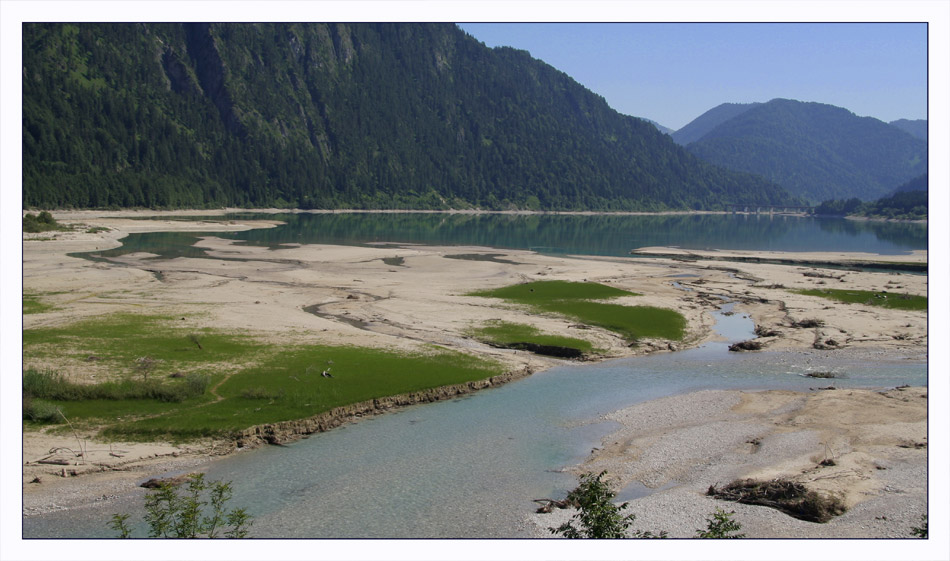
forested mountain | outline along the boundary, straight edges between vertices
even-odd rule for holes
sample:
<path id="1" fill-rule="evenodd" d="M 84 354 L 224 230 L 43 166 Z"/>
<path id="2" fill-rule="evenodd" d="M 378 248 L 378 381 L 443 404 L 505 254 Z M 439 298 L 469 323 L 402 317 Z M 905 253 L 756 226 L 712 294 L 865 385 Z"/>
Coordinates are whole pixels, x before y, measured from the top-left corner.
<path id="1" fill-rule="evenodd" d="M 660 124 L 655 121 L 648 119 L 644 119 L 648 122 L 655 126 L 660 132 L 664 134 L 671 135 L 674 131 L 671 129 Z"/>
<path id="2" fill-rule="evenodd" d="M 928 219 L 928 175 L 926 173 L 903 184 L 887 196 L 868 202 L 863 202 L 856 198 L 847 200 L 837 199 L 824 201 L 812 209 L 812 214 L 823 215 L 855 215 L 879 218 L 910 220 Z"/>
<path id="3" fill-rule="evenodd" d="M 928 192 L 929 182 L 928 174 L 926 173 L 898 186 L 892 194 L 911 191 L 921 191 Z"/>
<path id="4" fill-rule="evenodd" d="M 724 103 L 704 113 L 680 129 L 672 133 L 672 137 L 675 142 L 683 146 L 700 139 L 719 125 L 759 104 L 755 103 L 742 104 L 736 103 Z"/>
<path id="5" fill-rule="evenodd" d="M 759 174 L 781 185 L 794 194 L 815 201 L 856 197 L 862 200 L 871 200 L 891 192 L 896 186 L 927 171 L 927 146 L 925 142 L 894 126 L 870 117 L 859 117 L 845 109 L 825 104 L 776 99 L 751 108 L 721 123 L 687 147 L 690 152 L 710 162 L 735 170 Z"/>
<path id="6" fill-rule="evenodd" d="M 899 128 L 922 140 L 927 141 L 928 135 L 928 127 L 927 120 L 923 119 L 914 120 L 902 119 L 892 121 L 888 123 Z"/>
<path id="7" fill-rule="evenodd" d="M 88 24 L 24 24 L 23 29 L 23 187 L 25 207 L 120 207 L 295 206 L 306 208 L 454 208 L 637 209 L 721 208 L 723 202 L 786 203 L 792 198 L 784 190 L 756 176 L 724 170 L 697 159 L 645 121 L 613 112 L 604 100 L 554 68 L 510 47 L 490 49 L 451 24 Z"/>

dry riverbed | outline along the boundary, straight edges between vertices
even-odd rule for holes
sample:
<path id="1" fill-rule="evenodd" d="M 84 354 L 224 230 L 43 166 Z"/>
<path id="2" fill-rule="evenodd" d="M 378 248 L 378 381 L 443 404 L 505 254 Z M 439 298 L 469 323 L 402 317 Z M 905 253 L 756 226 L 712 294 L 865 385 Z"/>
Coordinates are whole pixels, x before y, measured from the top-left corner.
<path id="1" fill-rule="evenodd" d="M 863 353 L 866 357 L 927 359 L 927 314 L 832 301 L 793 293 L 791 289 L 828 287 L 927 295 L 926 275 L 820 269 L 806 265 L 692 261 L 669 258 L 573 258 L 480 247 L 287 245 L 277 249 L 245 246 L 207 234 L 198 244 L 210 257 L 152 260 L 148 254 L 128 254 L 108 264 L 70 257 L 66 253 L 115 248 L 126 233 L 152 231 L 226 231 L 275 226 L 273 221 L 206 220 L 201 222 L 131 219 L 138 216 L 213 215 L 210 211 L 169 213 L 54 212 L 59 221 L 109 229 L 98 233 L 77 231 L 23 235 L 23 290 L 52 306 L 47 312 L 24 315 L 24 328 L 64 325 L 80 319 L 118 312 L 181 315 L 190 326 L 250 333 L 262 340 L 414 350 L 431 343 L 502 362 L 511 370 L 549 368 L 560 360 L 485 345 L 469 337 L 470 329 L 493 320 L 530 324 L 547 333 L 587 339 L 608 358 L 671 351 L 666 341 L 644 341 L 633 347 L 617 335 L 598 329 L 580 329 L 569 319 L 531 314 L 522 309 L 466 294 L 532 280 L 596 281 L 644 295 L 617 301 L 676 309 L 689 321 L 687 338 L 672 349 L 696 345 L 710 338 L 711 313 L 725 296 L 737 301 L 736 312 L 748 313 L 769 336 L 760 339 L 768 350 L 813 349 L 820 343 L 823 352 Z M 926 412 L 926 388 L 911 388 L 899 392 L 829 391 L 811 394 L 716 392 L 677 396 L 614 414 L 625 428 L 578 470 L 607 470 L 621 482 L 672 488 L 637 501 L 638 528 L 679 531 L 670 520 L 650 518 L 692 501 L 700 507 L 683 520 L 691 534 L 717 502 L 702 495 L 708 485 L 727 483 L 726 478 L 790 475 L 843 495 L 853 508 L 839 520 L 854 519 L 855 523 L 808 524 L 762 507 L 733 506 L 750 536 L 883 537 L 900 535 L 926 508 L 926 445 Z M 233 449 L 230 443 L 208 442 L 186 445 L 101 442 L 92 430 L 78 434 L 29 431 L 23 434 L 24 515 L 83 504 L 132 487 L 141 478 L 173 468 L 188 469 Z M 53 368 L 82 383 L 108 376 L 80 357 L 62 356 L 32 366 Z M 493 260 L 460 261 L 460 254 L 497 254 Z M 836 466 L 818 469 L 813 464 L 828 456 L 841 460 Z M 876 519 L 879 504 L 896 508 L 885 520 Z M 566 513 L 558 511 L 538 523 L 541 530 Z M 818 327 L 793 327 L 807 319 L 820 320 Z M 84 462 L 74 454 L 81 446 L 88 451 Z M 910 258 L 926 262 L 926 253 L 917 252 Z M 858 412 L 876 423 L 859 422 Z M 658 417 L 643 411 L 664 410 Z M 69 464 L 39 462 L 60 459 Z"/>

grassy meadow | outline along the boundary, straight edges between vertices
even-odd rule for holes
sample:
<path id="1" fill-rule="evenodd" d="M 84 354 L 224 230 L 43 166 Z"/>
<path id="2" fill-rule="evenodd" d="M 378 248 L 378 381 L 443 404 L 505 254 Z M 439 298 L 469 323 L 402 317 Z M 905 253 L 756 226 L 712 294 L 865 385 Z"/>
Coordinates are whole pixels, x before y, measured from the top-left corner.
<path id="1" fill-rule="evenodd" d="M 488 378 L 503 372 L 502 365 L 433 346 L 412 354 L 355 347 L 266 343 L 247 335 L 235 335 L 211 329 L 197 330 L 178 326 L 179 318 L 125 314 L 115 314 L 66 326 L 24 330 L 24 421 L 28 425 L 63 421 L 57 409 L 74 425 L 103 429 L 101 434 L 118 438 L 183 440 L 206 436 L 224 436 L 257 424 L 305 418 L 355 402 Z M 77 384 L 58 372 L 30 366 L 69 356 L 70 369 L 90 368 L 101 382 Z"/>
<path id="2" fill-rule="evenodd" d="M 890 309 L 913 310 L 927 311 L 928 302 L 927 297 L 878 291 L 873 291 L 838 289 L 808 289 L 804 290 L 794 290 L 793 292 L 804 295 L 814 296 L 851 304 L 861 304 L 882 307 Z"/>
<path id="3" fill-rule="evenodd" d="M 498 320 L 489 322 L 482 326 L 471 330 L 469 334 L 474 338 L 488 344 L 504 347 L 516 347 L 523 344 L 530 344 L 551 347 L 560 347 L 568 349 L 574 349 L 582 354 L 594 354 L 601 351 L 594 348 L 592 343 L 583 339 L 547 334 L 531 325 L 508 322 Z"/>
<path id="4" fill-rule="evenodd" d="M 511 303 L 527 306 L 536 312 L 559 314 L 589 325 L 604 328 L 632 341 L 645 337 L 681 340 L 685 336 L 686 319 L 676 311 L 649 306 L 631 306 L 602 302 L 603 301 L 625 296 L 640 296 L 635 293 L 596 283 L 557 281 L 536 281 L 492 290 L 475 292 L 469 295 L 492 298 L 499 298 Z"/>

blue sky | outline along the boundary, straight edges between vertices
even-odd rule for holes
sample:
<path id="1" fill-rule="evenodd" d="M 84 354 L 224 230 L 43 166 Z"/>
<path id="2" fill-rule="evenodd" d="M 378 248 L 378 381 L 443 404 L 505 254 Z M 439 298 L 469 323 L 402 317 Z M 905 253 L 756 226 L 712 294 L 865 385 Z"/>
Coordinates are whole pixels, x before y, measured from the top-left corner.
<path id="1" fill-rule="evenodd" d="M 918 23 L 692 23 L 489 23 L 481 24 L 459 24 L 461 28 L 490 47 L 505 45 L 521 49 L 565 72 L 604 98 L 619 112 L 650 119 L 675 130 L 722 102 L 764 102 L 777 97 L 827 103 L 848 109 L 857 114 L 889 121 L 901 118 L 922 119 L 927 117 L 927 24 Z"/>

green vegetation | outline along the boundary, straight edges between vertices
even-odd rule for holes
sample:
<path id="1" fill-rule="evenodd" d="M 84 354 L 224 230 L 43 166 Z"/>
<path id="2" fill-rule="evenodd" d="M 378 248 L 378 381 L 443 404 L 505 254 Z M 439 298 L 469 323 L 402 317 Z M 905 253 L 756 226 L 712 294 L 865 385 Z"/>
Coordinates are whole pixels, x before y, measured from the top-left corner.
<path id="1" fill-rule="evenodd" d="M 574 349 L 583 354 L 588 354 L 596 352 L 591 343 L 586 340 L 542 333 L 539 329 L 529 325 L 500 321 L 493 321 L 481 327 L 471 330 L 471 336 L 485 343 L 504 347 L 517 348 L 521 345 L 548 347 L 558 347 L 568 349 Z"/>
<path id="2" fill-rule="evenodd" d="M 214 481 L 206 482 L 201 472 L 188 475 L 186 488 L 182 494 L 172 483 L 164 482 L 145 496 L 146 521 L 149 526 L 149 538 L 246 538 L 253 521 L 251 515 L 243 508 L 228 511 L 226 505 L 231 499 L 233 494 L 230 482 Z M 110 527 L 118 532 L 120 538 L 132 538 L 132 531 L 127 523 L 130 514 L 113 514 Z"/>
<path id="3" fill-rule="evenodd" d="M 459 353 L 436 348 L 424 354 L 403 355 L 391 352 L 355 347 L 286 347 L 275 349 L 256 365 L 231 374 L 215 391 L 222 399 L 206 405 L 178 408 L 165 414 L 109 426 L 103 434 L 119 437 L 158 438 L 169 436 L 182 439 L 211 435 L 227 435 L 254 425 L 307 418 L 340 406 L 395 395 L 488 378 L 501 372 L 500 365 Z M 327 370 L 329 377 L 321 375 Z"/>
<path id="4" fill-rule="evenodd" d="M 820 297 L 847 303 L 877 306 L 892 309 L 913 310 L 926 311 L 928 306 L 928 297 L 885 292 L 841 289 L 807 289 L 791 291 L 799 294 Z"/>
<path id="5" fill-rule="evenodd" d="M 597 326 L 617 333 L 633 341 L 642 337 L 654 337 L 680 341 L 685 335 L 686 321 L 682 315 L 672 310 L 646 306 L 628 306 L 591 301 L 628 296 L 637 296 L 637 294 L 596 283 L 584 283 L 561 281 L 537 281 L 494 290 L 475 292 L 474 296 L 500 298 L 516 304 L 526 305 L 539 312 L 552 313 L 568 316 L 589 325 Z"/>
<path id="6" fill-rule="evenodd" d="M 51 310 L 55 308 L 53 305 L 40 301 L 38 295 L 30 294 L 23 294 L 22 303 L 22 313 L 25 315 L 43 313 Z"/>
<path id="7" fill-rule="evenodd" d="M 927 539 L 928 537 L 928 516 L 925 514 L 921 516 L 921 521 L 920 526 L 916 526 L 912 527 L 911 531 L 911 535 L 918 538 Z"/>
<path id="8" fill-rule="evenodd" d="M 808 103 L 785 99 L 775 99 L 768 102 L 750 106 L 727 118 L 688 146 L 690 152 L 707 161 L 732 170 L 757 174 L 784 187 L 793 194 L 814 201 L 857 197 L 865 200 L 885 196 L 897 186 L 927 171 L 927 143 L 895 127 L 872 118 L 856 116 L 846 109 L 819 103 Z"/>
<path id="9" fill-rule="evenodd" d="M 556 528 L 548 528 L 554 534 L 560 534 L 567 538 L 615 539 L 628 537 L 628 530 L 636 519 L 635 514 L 623 514 L 630 504 L 626 502 L 618 506 L 612 502 L 616 495 L 602 479 L 606 472 L 602 472 L 596 475 L 590 473 L 582 475 L 580 485 L 568 494 L 567 501 L 576 505 L 579 511 L 567 522 Z M 668 533 L 664 531 L 657 535 L 637 530 L 632 533 L 633 538 L 666 538 Z"/>
<path id="10" fill-rule="evenodd" d="M 212 366 L 238 360 L 254 362 L 265 346 L 245 336 L 225 334 L 208 329 L 201 330 L 179 327 L 180 318 L 127 314 L 114 314 L 84 321 L 66 326 L 23 330 L 24 364 L 29 364 L 32 360 L 61 356 L 66 352 L 80 360 L 86 360 L 107 368 L 114 375 L 132 375 L 140 378 L 165 377 L 174 373 L 213 370 Z M 189 338 L 193 334 L 200 334 L 203 349 L 199 349 Z"/>
<path id="11" fill-rule="evenodd" d="M 707 528 L 696 532 L 698 538 L 707 539 L 734 539 L 747 537 L 744 534 L 738 533 L 741 528 L 741 524 L 731 518 L 736 512 L 726 512 L 718 507 L 715 512 L 707 518 Z"/>
<path id="12" fill-rule="evenodd" d="M 215 435 L 228 435 L 253 425 L 306 418 L 351 403 L 488 378 L 503 371 L 499 364 L 435 347 L 411 354 L 352 347 L 268 345 L 244 336 L 226 334 L 215 330 L 178 327 L 172 318 L 118 314 L 61 327 L 24 330 L 24 363 L 51 357 L 73 356 L 110 372 L 111 380 L 93 384 L 76 384 L 53 372 L 29 368 L 24 372 L 24 400 L 34 400 L 30 418 L 38 422 L 56 421 L 55 415 L 45 415 L 39 406 L 68 408 L 71 422 L 104 426 L 102 434 L 115 437 L 187 439 Z"/>
<path id="13" fill-rule="evenodd" d="M 452 24 L 232 23 L 29 23 L 23 26 L 23 204 L 43 208 L 82 207 L 156 207 L 446 208 L 647 210 L 721 208 L 724 203 L 781 204 L 794 200 L 783 189 L 757 176 L 726 171 L 699 160 L 644 120 L 616 113 L 604 100 L 558 70 L 517 49 L 489 48 Z"/>
<path id="14" fill-rule="evenodd" d="M 868 202 L 863 202 L 856 198 L 845 200 L 832 199 L 823 202 L 812 210 L 812 214 L 821 215 L 843 216 L 848 215 L 903 220 L 925 220 L 928 216 L 928 177 L 926 173 L 900 186 L 893 194 Z"/>
<path id="15" fill-rule="evenodd" d="M 23 218 L 22 223 L 23 232 L 32 233 L 37 233 L 41 232 L 65 230 L 66 228 L 57 222 L 48 211 L 41 211 L 38 216 L 28 212 Z"/>
<path id="16" fill-rule="evenodd" d="M 30 368 L 23 373 L 23 390 L 24 396 L 61 402 L 100 400 L 120 401 L 125 400 L 154 400 L 162 402 L 177 403 L 203 395 L 208 388 L 210 380 L 208 376 L 196 373 L 190 373 L 179 380 L 166 383 L 155 379 L 142 381 L 127 379 L 91 384 L 78 384 L 69 382 L 65 377 L 49 370 L 41 371 Z"/>

